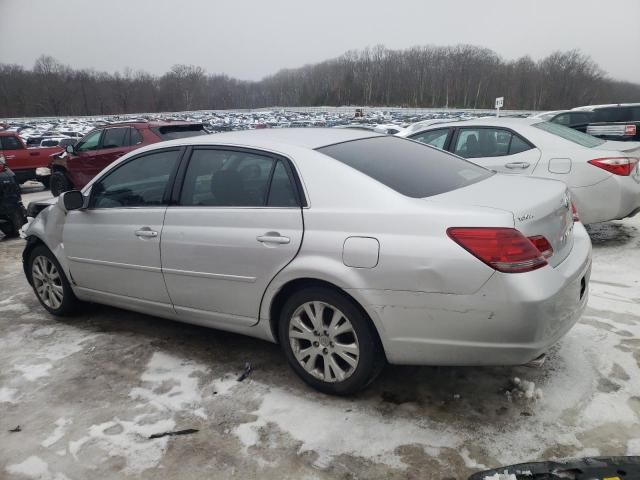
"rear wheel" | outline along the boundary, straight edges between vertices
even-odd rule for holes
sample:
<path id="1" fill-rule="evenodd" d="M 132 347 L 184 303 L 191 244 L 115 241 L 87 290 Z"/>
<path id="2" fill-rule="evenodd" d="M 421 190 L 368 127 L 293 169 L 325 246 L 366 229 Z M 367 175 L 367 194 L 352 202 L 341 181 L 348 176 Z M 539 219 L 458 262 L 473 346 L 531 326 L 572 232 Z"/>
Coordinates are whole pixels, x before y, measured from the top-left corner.
<path id="1" fill-rule="evenodd" d="M 350 298 L 330 288 L 317 287 L 302 290 L 295 293 L 286 301 L 281 313 L 279 327 L 279 336 L 284 353 L 295 372 L 309 385 L 322 392 L 337 395 L 347 395 L 355 393 L 368 385 L 379 373 L 384 363 L 384 357 L 381 346 L 370 320 Z"/>
<path id="2" fill-rule="evenodd" d="M 51 313 L 58 316 L 65 316 L 74 313 L 77 309 L 79 305 L 79 301 L 75 296 L 70 286 L 60 265 L 54 255 L 44 246 L 41 245 L 34 248 L 29 258 L 29 263 L 28 267 L 32 285 L 38 299 L 44 308 Z"/>
<path id="3" fill-rule="evenodd" d="M 73 189 L 71 184 L 64 173 L 59 171 L 55 171 L 52 175 L 50 179 L 50 184 L 51 192 L 53 196 L 59 196 L 60 194 Z"/>

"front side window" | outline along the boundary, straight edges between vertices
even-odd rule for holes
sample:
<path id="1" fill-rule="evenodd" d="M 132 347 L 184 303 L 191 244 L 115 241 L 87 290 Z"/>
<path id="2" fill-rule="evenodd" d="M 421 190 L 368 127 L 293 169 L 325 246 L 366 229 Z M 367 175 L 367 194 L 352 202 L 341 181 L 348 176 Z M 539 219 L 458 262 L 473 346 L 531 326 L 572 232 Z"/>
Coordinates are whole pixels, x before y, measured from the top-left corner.
<path id="1" fill-rule="evenodd" d="M 75 151 L 81 152 L 95 150 L 98 148 L 100 142 L 100 138 L 102 134 L 102 130 L 98 130 L 90 133 L 81 140 L 77 145 Z"/>
<path id="2" fill-rule="evenodd" d="M 0 137 L 0 143 L 3 150 L 18 150 L 24 148 L 20 142 L 16 137 L 10 136 Z"/>
<path id="3" fill-rule="evenodd" d="M 433 130 L 419 133 L 410 137 L 411 139 L 422 143 L 427 144 L 440 149 L 444 149 L 449 131 L 449 129 L 436 129 L 438 130 Z"/>
<path id="4" fill-rule="evenodd" d="M 170 176 L 177 164 L 179 156 L 179 150 L 172 150 L 146 154 L 127 162 L 108 173 L 101 179 L 94 184 L 91 190 L 91 197 L 90 208 L 114 208 L 137 207 L 150 207 L 166 205 L 165 198 L 165 192 L 168 186 Z"/>
<path id="5" fill-rule="evenodd" d="M 424 198 L 452 191 L 480 181 L 494 175 L 490 171 L 447 153 L 422 144 L 397 137 L 385 136 L 350 141 L 320 148 L 316 150 L 335 159 L 359 171 L 403 195 L 415 198 Z"/>
<path id="6" fill-rule="evenodd" d="M 590 121 L 590 114 L 587 112 L 581 112 L 577 113 L 571 113 L 571 125 L 585 125 L 589 123 Z"/>
<path id="7" fill-rule="evenodd" d="M 585 147 L 592 148 L 603 144 L 605 141 L 571 128 L 551 122 L 541 122 L 532 125 L 534 127 L 549 133 Z"/>
<path id="8" fill-rule="evenodd" d="M 127 135 L 129 128 L 110 128 L 105 130 L 102 142 L 102 148 L 106 149 L 115 148 L 120 148 L 128 145 Z"/>
<path id="9" fill-rule="evenodd" d="M 496 128 L 464 128 L 460 130 L 455 144 L 454 153 L 465 158 L 479 158 L 503 156 L 528 150 L 532 147 L 508 130 Z M 511 143 L 515 137 L 518 144 L 511 150 Z"/>
<path id="10" fill-rule="evenodd" d="M 197 149 L 193 151 L 186 173 L 180 200 L 180 205 L 187 206 L 243 206 L 247 207 L 266 206 L 268 188 L 275 160 L 269 156 L 240 151 L 209 149 Z"/>

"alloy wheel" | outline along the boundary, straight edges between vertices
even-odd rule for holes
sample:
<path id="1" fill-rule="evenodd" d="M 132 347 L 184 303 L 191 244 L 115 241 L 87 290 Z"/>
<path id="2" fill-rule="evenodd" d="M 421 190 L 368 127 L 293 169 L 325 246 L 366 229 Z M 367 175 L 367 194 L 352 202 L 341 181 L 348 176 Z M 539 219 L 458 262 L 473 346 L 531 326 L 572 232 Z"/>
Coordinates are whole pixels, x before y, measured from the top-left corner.
<path id="1" fill-rule="evenodd" d="M 56 310 L 61 307 L 64 297 L 64 293 L 61 275 L 56 266 L 50 259 L 45 256 L 40 255 L 33 260 L 32 269 L 32 279 L 35 291 L 42 302 L 51 309 Z"/>
<path id="2" fill-rule="evenodd" d="M 302 304 L 294 312 L 289 323 L 289 341 L 295 357 L 298 362 L 309 374 L 322 381 L 331 383 L 340 382 L 350 377 L 355 371 L 359 361 L 360 353 L 358 338 L 351 322 L 339 309 L 325 302 L 315 301 Z"/>

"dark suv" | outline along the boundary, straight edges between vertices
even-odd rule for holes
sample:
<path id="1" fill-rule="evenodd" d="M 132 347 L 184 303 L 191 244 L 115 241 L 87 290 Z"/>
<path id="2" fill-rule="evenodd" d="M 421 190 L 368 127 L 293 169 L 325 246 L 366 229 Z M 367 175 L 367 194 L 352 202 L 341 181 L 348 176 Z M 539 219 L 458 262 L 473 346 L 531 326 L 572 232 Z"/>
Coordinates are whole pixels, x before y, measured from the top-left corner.
<path id="1" fill-rule="evenodd" d="M 201 123 L 158 121 L 135 121 L 109 124 L 95 129 L 88 133 L 74 146 L 67 146 L 66 151 L 61 154 L 53 156 L 50 163 L 51 175 L 50 185 L 53 196 L 57 196 L 63 192 L 74 189 L 81 189 L 100 171 L 120 157 L 134 150 L 143 146 L 167 140 L 200 135 L 209 133 Z"/>
<path id="2" fill-rule="evenodd" d="M 586 129 L 586 133 L 606 140 L 627 141 L 640 141 L 640 103 L 633 104 L 602 105 L 592 106 L 588 106 L 575 108 L 570 112 L 588 113 L 590 117 L 589 122 Z"/>

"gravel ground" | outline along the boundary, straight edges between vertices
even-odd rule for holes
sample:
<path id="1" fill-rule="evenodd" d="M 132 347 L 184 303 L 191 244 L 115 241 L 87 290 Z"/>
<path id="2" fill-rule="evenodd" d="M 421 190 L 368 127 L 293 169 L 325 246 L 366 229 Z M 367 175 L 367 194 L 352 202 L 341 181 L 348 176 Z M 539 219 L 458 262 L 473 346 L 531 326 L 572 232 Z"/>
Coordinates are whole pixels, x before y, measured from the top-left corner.
<path id="1" fill-rule="evenodd" d="M 297 479 L 354 478 L 465 478 L 475 471 L 509 463 L 574 456 L 640 454 L 640 222 L 640 218 L 598 225 L 590 230 L 595 248 L 589 307 L 581 321 L 552 352 L 543 367 L 471 368 L 388 367 L 370 388 L 355 398 L 339 399 L 316 393 L 301 383 L 286 364 L 278 346 L 245 337 L 96 305 L 75 318 L 55 319 L 44 312 L 24 278 L 21 263 L 22 239 L 0 240 L 0 478 L 61 480 L 141 478 L 166 479 L 226 478 Z M 154 434 L 188 429 L 198 432 L 149 439 Z M 236 380 L 248 361 L 254 369 L 244 381 Z M 25 202 L 45 192 L 25 195 Z"/>

